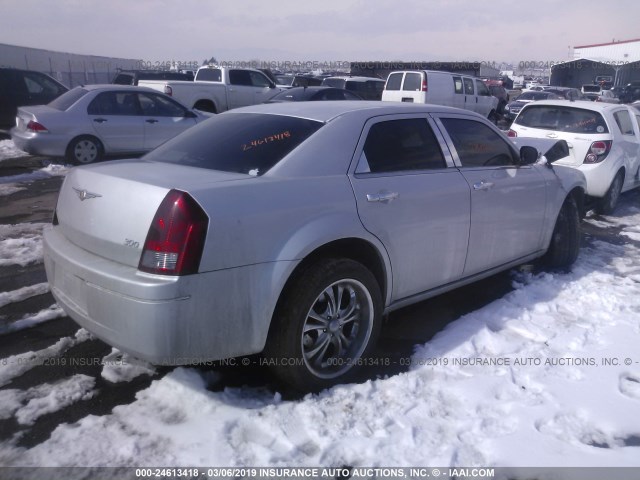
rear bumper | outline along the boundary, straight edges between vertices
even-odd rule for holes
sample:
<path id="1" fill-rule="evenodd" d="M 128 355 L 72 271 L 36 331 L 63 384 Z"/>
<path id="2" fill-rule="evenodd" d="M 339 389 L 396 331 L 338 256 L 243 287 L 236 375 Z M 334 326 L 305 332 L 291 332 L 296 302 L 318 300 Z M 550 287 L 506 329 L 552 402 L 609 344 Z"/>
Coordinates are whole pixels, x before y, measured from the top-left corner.
<path id="1" fill-rule="evenodd" d="M 66 149 L 70 139 L 66 136 L 57 135 L 49 133 L 38 133 L 18 130 L 15 126 L 10 132 L 13 141 L 17 148 L 30 154 L 35 155 L 62 157 L 66 156 Z"/>
<path id="2" fill-rule="evenodd" d="M 260 352 L 264 347 L 270 322 L 280 288 L 272 282 L 274 278 L 282 278 L 293 266 L 288 262 L 275 262 L 178 277 L 144 274 L 135 268 L 106 260 L 72 244 L 60 233 L 59 228 L 50 226 L 44 230 L 44 253 L 46 273 L 55 299 L 70 317 L 93 334 L 114 347 L 155 364 L 174 365 L 198 363 Z"/>

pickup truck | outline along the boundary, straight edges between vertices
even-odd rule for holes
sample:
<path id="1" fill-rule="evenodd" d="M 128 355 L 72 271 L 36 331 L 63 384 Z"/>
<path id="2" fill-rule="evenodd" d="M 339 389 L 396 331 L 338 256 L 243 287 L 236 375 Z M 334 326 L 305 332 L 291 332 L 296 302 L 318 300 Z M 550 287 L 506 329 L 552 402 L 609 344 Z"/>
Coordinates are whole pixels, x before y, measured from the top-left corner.
<path id="1" fill-rule="evenodd" d="M 190 108 L 212 113 L 221 113 L 230 109 L 262 103 L 279 93 L 283 88 L 278 87 L 261 71 L 256 69 L 216 67 L 207 66 L 199 68 L 194 81 L 141 80 L 138 86 L 145 86 L 162 92 L 174 98 L 184 105 Z"/>

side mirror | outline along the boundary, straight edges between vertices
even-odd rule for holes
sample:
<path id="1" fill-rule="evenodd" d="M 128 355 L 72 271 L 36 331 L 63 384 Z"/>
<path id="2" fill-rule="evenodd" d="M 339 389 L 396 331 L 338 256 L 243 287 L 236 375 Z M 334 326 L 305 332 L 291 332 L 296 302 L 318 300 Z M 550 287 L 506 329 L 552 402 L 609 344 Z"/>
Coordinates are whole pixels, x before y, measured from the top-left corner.
<path id="1" fill-rule="evenodd" d="M 540 156 L 539 151 L 535 147 L 527 146 L 522 146 L 520 149 L 520 165 L 531 165 L 537 162 Z"/>
<path id="2" fill-rule="evenodd" d="M 184 118 L 197 118 L 197 114 L 192 111 L 188 110 L 187 110 L 184 115 Z"/>
<path id="3" fill-rule="evenodd" d="M 276 85 L 272 82 L 269 83 L 269 88 L 272 89 L 276 88 Z"/>

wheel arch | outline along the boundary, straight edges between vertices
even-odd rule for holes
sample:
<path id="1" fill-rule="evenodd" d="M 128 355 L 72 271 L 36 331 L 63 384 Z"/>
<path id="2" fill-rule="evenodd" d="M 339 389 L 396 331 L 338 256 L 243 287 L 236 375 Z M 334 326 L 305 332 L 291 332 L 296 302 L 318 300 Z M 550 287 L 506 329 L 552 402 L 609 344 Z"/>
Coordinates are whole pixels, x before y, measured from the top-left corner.
<path id="1" fill-rule="evenodd" d="M 351 237 L 334 240 L 317 247 L 306 255 L 296 266 L 289 275 L 280 292 L 271 318 L 268 337 L 270 336 L 274 325 L 273 316 L 277 314 L 279 308 L 290 289 L 301 275 L 323 259 L 334 258 L 344 258 L 353 260 L 360 263 L 371 271 L 380 288 L 381 297 L 385 306 L 388 302 L 391 285 L 391 276 L 390 267 L 378 248 L 369 241 L 362 238 Z"/>
<path id="2" fill-rule="evenodd" d="M 208 112 L 209 113 L 218 113 L 218 108 L 215 101 L 211 99 L 207 98 L 200 98 L 195 101 L 193 105 L 192 109 L 196 109 Z M 200 105 L 200 108 L 197 106 Z M 209 110 L 206 109 L 209 108 Z"/>

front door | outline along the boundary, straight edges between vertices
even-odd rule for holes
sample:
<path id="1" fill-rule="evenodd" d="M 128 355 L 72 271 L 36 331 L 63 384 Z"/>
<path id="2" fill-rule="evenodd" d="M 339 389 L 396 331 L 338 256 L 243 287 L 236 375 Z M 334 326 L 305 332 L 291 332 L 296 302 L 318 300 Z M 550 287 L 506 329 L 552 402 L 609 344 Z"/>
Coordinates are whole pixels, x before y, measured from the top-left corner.
<path id="1" fill-rule="evenodd" d="M 511 262 L 541 250 L 544 216 L 546 208 L 546 181 L 535 165 L 519 166 L 518 154 L 505 138 L 483 122 L 449 115 L 440 115 L 439 120 L 454 147 L 452 153 L 471 190 L 471 222 L 468 253 L 463 275 L 467 276 Z"/>

